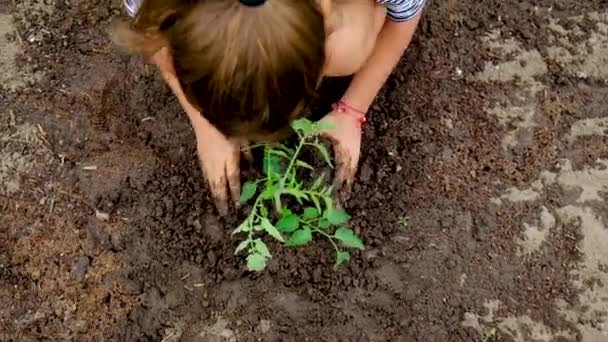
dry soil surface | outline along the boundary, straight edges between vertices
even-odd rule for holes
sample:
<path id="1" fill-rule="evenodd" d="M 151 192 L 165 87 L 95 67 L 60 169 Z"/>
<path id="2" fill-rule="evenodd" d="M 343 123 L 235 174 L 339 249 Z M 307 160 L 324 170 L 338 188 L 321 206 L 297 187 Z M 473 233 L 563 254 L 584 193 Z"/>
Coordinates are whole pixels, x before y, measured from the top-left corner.
<path id="1" fill-rule="evenodd" d="M 334 272 L 331 246 L 323 241 L 296 251 L 271 244 L 275 254 L 266 273 L 246 273 L 242 258 L 232 255 L 237 242 L 228 234 L 242 213 L 221 220 L 215 215 L 195 154 L 194 137 L 187 120 L 156 72 L 140 59 L 115 50 L 104 33 L 110 19 L 123 14 L 119 0 L 0 0 L 0 304 L 0 341 L 435 341 L 608 342 L 608 53 L 608 3 L 604 0 L 538 0 L 433 1 L 425 14 L 414 43 L 374 104 L 365 135 L 355 195 L 347 204 L 354 226 L 366 242 L 366 251 L 354 254 L 350 264 Z M 244 166 L 244 176 L 260 166 L 255 164 Z"/>

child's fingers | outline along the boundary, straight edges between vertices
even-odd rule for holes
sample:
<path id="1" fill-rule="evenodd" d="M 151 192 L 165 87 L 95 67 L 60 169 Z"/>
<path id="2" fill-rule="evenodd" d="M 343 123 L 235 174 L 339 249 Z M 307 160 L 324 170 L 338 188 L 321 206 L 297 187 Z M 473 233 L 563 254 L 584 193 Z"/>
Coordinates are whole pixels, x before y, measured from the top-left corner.
<path id="1" fill-rule="evenodd" d="M 352 191 L 352 187 L 357 170 L 357 166 L 355 160 L 346 148 L 335 147 L 337 168 L 334 186 L 336 190 L 336 196 L 339 204 L 344 204 L 348 199 L 349 201 Z"/>
<path id="2" fill-rule="evenodd" d="M 338 179 L 338 185 L 336 188 L 336 196 L 339 203 L 343 205 L 347 201 L 350 199 L 351 195 L 353 181 L 355 172 L 353 167 L 349 164 L 343 166 Z"/>
<path id="3" fill-rule="evenodd" d="M 253 163 L 254 159 L 253 156 L 252 149 L 249 143 L 245 141 L 245 142 L 240 143 L 242 144 L 240 145 L 244 147 L 241 150 L 245 158 L 249 163 Z"/>
<path id="4" fill-rule="evenodd" d="M 228 212 L 228 207 L 227 184 L 227 180 L 225 176 L 222 176 L 210 181 L 209 182 L 211 194 L 217 209 L 220 215 L 225 216 Z"/>
<path id="5" fill-rule="evenodd" d="M 346 175 L 342 184 L 342 186 L 339 190 L 338 197 L 339 195 L 339 202 L 344 203 L 350 199 L 352 192 L 352 188 L 354 177 L 356 173 L 356 168 L 351 166 L 349 166 L 348 171 L 345 171 Z"/>
<path id="6" fill-rule="evenodd" d="M 226 172 L 228 181 L 228 185 L 230 190 L 231 196 L 233 201 L 238 205 L 240 197 L 241 186 L 240 171 L 240 151 L 237 146 L 232 156 L 228 161 L 226 168 Z"/>
<path id="7" fill-rule="evenodd" d="M 245 158 L 249 163 L 253 163 L 254 161 L 253 155 L 251 150 L 247 150 L 243 152 L 243 154 Z"/>
<path id="8" fill-rule="evenodd" d="M 341 195 L 345 186 L 349 183 L 349 178 L 351 166 L 352 163 L 348 153 L 345 149 L 336 146 L 335 148 L 336 174 L 334 183 L 335 191 L 341 201 Z"/>

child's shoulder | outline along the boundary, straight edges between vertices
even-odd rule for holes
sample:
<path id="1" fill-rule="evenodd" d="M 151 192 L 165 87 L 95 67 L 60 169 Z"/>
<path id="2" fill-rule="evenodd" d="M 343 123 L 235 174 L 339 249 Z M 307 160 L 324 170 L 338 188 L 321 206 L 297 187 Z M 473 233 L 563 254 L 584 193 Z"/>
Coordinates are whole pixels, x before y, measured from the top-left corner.
<path id="1" fill-rule="evenodd" d="M 403 21 L 407 21 L 413 18 L 421 11 L 425 4 L 425 0 L 376 0 L 378 3 L 383 4 L 387 7 L 387 11 L 388 15 L 392 20 L 401 22 Z"/>

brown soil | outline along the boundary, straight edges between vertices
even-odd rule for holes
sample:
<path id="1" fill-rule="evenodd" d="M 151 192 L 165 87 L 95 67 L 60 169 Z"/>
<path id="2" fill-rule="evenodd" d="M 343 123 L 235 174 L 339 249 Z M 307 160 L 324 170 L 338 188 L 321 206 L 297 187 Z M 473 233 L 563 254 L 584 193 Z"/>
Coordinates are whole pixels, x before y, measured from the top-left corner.
<path id="1" fill-rule="evenodd" d="M 183 341 L 212 341 L 199 335 L 220 318 L 228 323 L 223 329 L 240 341 L 482 341 L 483 336 L 462 324 L 466 312 L 486 312 L 482 304 L 492 297 L 509 304 L 497 315 L 527 315 L 553 329 L 573 329 L 554 308 L 555 299 L 576 301 L 568 276 L 578 259 L 576 227 L 566 225 L 550 234 L 540 256 L 516 258 L 516 242 L 523 220 L 533 220 L 541 204 L 523 203 L 488 206 L 489 200 L 507 187 L 525 185 L 570 152 L 561 142 L 575 116 L 567 116 L 568 110 L 591 98 L 598 85 L 589 80 L 587 90 L 576 90 L 576 82 L 551 69 L 545 81 L 550 93 L 538 95 L 544 111 L 556 119 L 537 132 L 535 144 L 504 153 L 500 146 L 504 128 L 483 110 L 489 103 L 516 88 L 516 84 L 484 84 L 453 76 L 457 67 L 465 74 L 481 71 L 490 54 L 477 37 L 495 27 L 505 36 L 516 36 L 528 46 L 543 50 L 547 12 L 530 15 L 533 5 L 517 0 L 434 1 L 427 12 L 414 43 L 374 105 L 365 132 L 359 176 L 347 208 L 354 216 L 353 225 L 369 246 L 345 267 L 334 272 L 332 248 L 323 241 L 295 251 L 273 246 L 274 257 L 267 272 L 253 275 L 244 270 L 242 259 L 233 255 L 236 242 L 228 235 L 240 215 L 224 220 L 217 218 L 195 156 L 194 137 L 185 116 L 156 73 L 139 59 L 117 52 L 102 30 L 120 10 L 117 0 L 70 1 L 52 0 L 53 16 L 32 11 L 17 20 L 23 38 L 37 32 L 48 32 L 44 44 L 26 43 L 23 61 L 46 73 L 44 80 L 24 90 L 0 95 L 1 107 L 15 112 L 21 120 L 40 125 L 45 133 L 40 143 L 46 152 L 37 156 L 37 171 L 23 181 L 23 191 L 0 198 L 0 341 L 159 341 L 172 336 Z M 571 16 L 607 7 L 605 1 L 546 0 L 534 5 L 553 9 L 552 16 Z M 579 156 L 577 163 L 590 163 L 606 149 Z M 564 94 L 569 103 L 555 107 L 551 94 Z M 559 201 L 569 195 L 556 190 L 544 201 Z M 107 221 L 96 219 L 96 211 L 110 214 Z M 82 167 L 95 165 L 98 170 L 86 171 Z M 494 340 L 511 341 L 500 334 Z M 12 7 L 0 5 L 9 14 Z"/>

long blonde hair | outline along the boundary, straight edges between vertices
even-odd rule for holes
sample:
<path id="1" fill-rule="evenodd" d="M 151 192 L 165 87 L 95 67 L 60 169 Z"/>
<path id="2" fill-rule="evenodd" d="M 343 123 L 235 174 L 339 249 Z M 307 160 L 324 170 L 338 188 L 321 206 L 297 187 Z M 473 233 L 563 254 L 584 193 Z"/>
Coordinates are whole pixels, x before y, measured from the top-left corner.
<path id="1" fill-rule="evenodd" d="M 237 0 L 145 0 L 136 16 L 132 22 L 119 22 L 111 29 L 113 42 L 133 52 L 149 56 L 164 46 L 169 47 L 177 76 L 189 101 L 200 109 L 205 117 L 224 134 L 258 140 L 265 140 L 289 126 L 289 121 L 301 115 L 305 106 L 314 95 L 325 60 L 325 28 L 323 15 L 315 0 L 268 0 L 263 5 L 252 7 L 244 5 Z"/>

